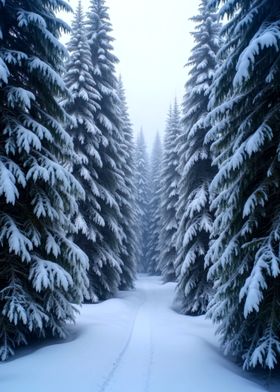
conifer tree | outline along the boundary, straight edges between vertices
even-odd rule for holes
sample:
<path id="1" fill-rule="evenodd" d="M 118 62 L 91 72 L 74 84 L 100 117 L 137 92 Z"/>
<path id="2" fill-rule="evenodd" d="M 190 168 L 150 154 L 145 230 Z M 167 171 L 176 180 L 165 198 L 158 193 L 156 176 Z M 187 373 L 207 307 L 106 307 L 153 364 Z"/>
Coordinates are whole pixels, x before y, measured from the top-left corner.
<path id="1" fill-rule="evenodd" d="M 222 63 L 215 74 L 210 103 L 212 111 L 209 117 L 212 127 L 207 137 L 207 141 L 212 141 L 212 148 L 219 171 L 212 182 L 211 189 L 213 196 L 212 208 L 217 209 L 214 225 L 214 240 L 209 251 L 207 258 L 212 264 L 209 275 L 215 282 L 216 294 L 211 302 L 208 313 L 214 322 L 219 324 L 218 330 L 221 335 L 225 351 L 235 356 L 243 362 L 244 368 L 249 369 L 258 365 L 271 369 L 275 368 L 280 358 L 280 304 L 279 300 L 280 280 L 279 258 L 280 232 L 280 133 L 279 124 L 280 102 L 279 90 L 280 76 L 280 3 L 276 1 L 227 0 L 223 1 L 211 1 L 212 5 L 223 4 L 220 11 L 221 16 L 228 16 L 230 21 L 222 28 L 225 42 L 220 53 Z"/>
<path id="2" fill-rule="evenodd" d="M 65 48 L 58 40 L 61 31 L 69 29 L 62 21 L 56 18 L 55 13 L 59 10 L 70 10 L 64 1 L 32 0 L 22 2 L 0 1 L 0 116 L 1 132 L 0 155 L 0 258 L 0 359 L 4 360 L 13 353 L 16 346 L 27 342 L 30 335 L 43 337 L 47 334 L 63 337 L 66 332 L 66 323 L 74 320 L 75 309 L 72 303 L 80 303 L 87 294 L 87 282 L 86 271 L 88 260 L 81 250 L 68 238 L 68 234 L 75 231 L 70 219 L 77 211 L 77 199 L 84 194 L 79 184 L 65 168 L 73 154 L 73 143 L 63 127 L 67 119 L 66 113 L 58 103 L 58 98 L 67 96 L 67 91 L 61 77 L 63 59 L 66 54 Z"/>
<path id="3" fill-rule="evenodd" d="M 92 0 L 87 17 L 87 38 L 89 42 L 91 54 L 91 67 L 90 71 L 95 83 L 95 88 L 99 96 L 98 107 L 94 115 L 95 124 L 101 135 L 98 151 L 102 164 L 102 168 L 96 168 L 96 175 L 99 180 L 100 192 L 97 201 L 100 207 L 100 214 L 103 220 L 103 226 L 96 240 L 97 253 L 94 262 L 90 268 L 90 278 L 93 289 L 99 299 L 104 299 L 114 295 L 121 283 L 121 278 L 123 263 L 120 254 L 125 235 L 121 223 L 123 219 L 120 208 L 121 190 L 124 184 L 124 174 L 122 170 L 122 148 L 120 103 L 117 88 L 117 79 L 115 73 L 115 66 L 118 60 L 113 53 L 112 43 L 113 39 L 110 34 L 112 30 L 107 8 L 104 0 Z"/>
<path id="4" fill-rule="evenodd" d="M 121 206 L 122 222 L 124 237 L 120 256 L 123 262 L 120 289 L 126 289 L 133 288 L 136 270 L 137 245 L 136 240 L 136 221 L 137 215 L 135 210 L 136 206 L 135 194 L 136 192 L 134 181 L 135 167 L 134 158 L 135 148 L 133 138 L 133 131 L 129 116 L 124 87 L 121 77 L 119 78 L 118 85 L 118 93 L 120 101 L 120 108 L 122 124 L 121 129 L 121 135 L 123 139 L 122 146 L 122 171 L 124 174 L 124 183 L 121 192 Z"/>
<path id="5" fill-rule="evenodd" d="M 179 163 L 178 169 L 181 174 L 181 179 L 179 185 L 179 198 L 177 208 L 177 216 L 179 221 L 176 244 L 177 248 L 177 255 L 175 263 L 176 273 L 178 281 L 177 296 L 181 304 L 182 311 L 187 314 L 199 315 L 205 313 L 212 293 L 212 285 L 207 279 L 207 268 L 205 268 L 205 256 L 209 247 L 209 239 L 213 224 L 213 218 L 210 212 L 209 197 L 209 186 L 215 174 L 215 170 L 212 166 L 209 146 L 205 145 L 204 139 L 208 130 L 205 124 L 205 118 L 208 112 L 208 108 L 210 88 L 216 66 L 216 54 L 219 48 L 219 38 L 220 26 L 217 20 L 217 15 L 209 10 L 207 6 L 208 0 L 202 0 L 199 9 L 199 15 L 191 19 L 197 24 L 193 36 L 196 42 L 187 65 L 191 67 L 189 80 L 186 84 L 186 92 L 183 105 L 183 132 L 178 141 Z"/>
<path id="6" fill-rule="evenodd" d="M 150 192 L 151 196 L 148 208 L 149 212 L 148 221 L 149 224 L 147 258 L 147 271 L 151 276 L 159 272 L 158 269 L 160 249 L 159 241 L 161 221 L 160 222 L 161 212 L 160 208 L 161 206 L 161 176 L 162 154 L 162 149 L 161 140 L 159 134 L 157 133 L 154 143 L 151 159 L 150 178 Z"/>
<path id="7" fill-rule="evenodd" d="M 178 222 L 176 216 L 176 207 L 178 200 L 178 186 L 180 179 L 180 175 L 178 171 L 178 156 L 177 145 L 178 139 L 182 132 L 180 113 L 178 104 L 176 99 L 173 109 L 171 108 L 168 116 L 165 134 L 164 148 L 161 178 L 161 212 L 160 249 L 160 257 L 158 269 L 160 270 L 164 282 L 175 281 L 176 236 L 175 238 L 178 226 Z"/>
<path id="8" fill-rule="evenodd" d="M 97 170 L 101 171 L 103 164 L 99 152 L 99 145 L 102 137 L 101 132 L 96 126 L 94 117 L 96 112 L 99 107 L 100 96 L 95 87 L 95 82 L 91 73 L 92 68 L 90 47 L 87 39 L 81 2 L 79 2 L 72 26 L 72 32 L 68 48 L 70 55 L 69 59 L 66 65 L 65 80 L 66 85 L 72 95 L 64 103 L 65 108 L 73 119 L 67 130 L 73 139 L 76 153 L 72 166 L 72 170 L 75 177 L 81 184 L 85 192 L 85 200 L 79 202 L 79 212 L 75 218 L 75 226 L 79 232 L 74 236 L 77 243 L 89 257 L 90 264 L 89 277 L 92 273 L 97 255 L 100 251 L 97 242 L 97 237 L 102 237 L 101 231 L 104 226 L 104 220 L 101 214 L 101 209 L 98 200 L 102 192 L 102 188 L 99 182 L 99 178 L 97 174 Z M 90 293 L 90 301 L 95 303 L 98 299 L 94 291 L 94 284 L 91 278 Z M 99 280 L 93 273 L 93 279 Z"/>
<path id="9" fill-rule="evenodd" d="M 136 141 L 135 162 L 135 178 L 136 198 L 137 218 L 136 222 L 137 238 L 137 247 L 138 251 L 137 258 L 137 267 L 139 272 L 147 272 L 147 242 L 149 229 L 148 226 L 148 217 L 149 195 L 149 167 L 145 141 L 142 129 L 138 136 Z"/>

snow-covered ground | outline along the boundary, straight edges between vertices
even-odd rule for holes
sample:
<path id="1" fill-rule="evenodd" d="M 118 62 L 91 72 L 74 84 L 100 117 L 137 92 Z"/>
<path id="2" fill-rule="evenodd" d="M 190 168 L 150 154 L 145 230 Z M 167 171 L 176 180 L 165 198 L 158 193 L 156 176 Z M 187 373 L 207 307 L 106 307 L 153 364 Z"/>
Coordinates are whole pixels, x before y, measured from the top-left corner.
<path id="1" fill-rule="evenodd" d="M 78 319 L 77 325 L 71 328 L 71 338 L 66 342 L 51 341 L 31 349 L 23 349 L 17 357 L 6 363 L 0 365 L 0 391 L 12 392 L 180 392 L 253 392 L 265 390 L 260 383 L 249 379 L 249 377 L 222 355 L 211 324 L 202 317 L 194 318 L 179 315 L 171 310 L 174 284 L 161 285 L 159 278 L 141 277 L 137 282 L 135 291 L 120 293 L 119 297 L 97 305 L 84 306 Z M 270 391 L 280 391 L 280 385 L 276 381 Z"/>

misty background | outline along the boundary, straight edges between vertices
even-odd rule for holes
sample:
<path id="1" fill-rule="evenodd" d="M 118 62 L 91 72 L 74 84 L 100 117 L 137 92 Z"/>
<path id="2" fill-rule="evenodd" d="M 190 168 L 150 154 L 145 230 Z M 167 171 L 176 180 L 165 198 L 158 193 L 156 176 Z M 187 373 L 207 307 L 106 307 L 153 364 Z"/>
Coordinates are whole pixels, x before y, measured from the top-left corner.
<path id="1" fill-rule="evenodd" d="M 163 135 L 168 109 L 176 96 L 181 103 L 184 92 L 184 88 L 188 75 L 188 71 L 185 65 L 189 56 L 194 42 L 191 33 L 194 29 L 194 23 L 188 19 L 198 13 L 198 0 L 187 1 L 183 0 L 176 0 L 172 2 L 165 0 L 107 0 L 113 31 L 112 35 L 115 39 L 114 46 L 114 52 L 120 61 L 117 72 L 121 74 L 124 82 L 131 120 L 136 134 L 142 126 L 149 150 L 157 132 Z M 69 24 L 73 20 L 73 14 L 62 15 Z M 86 13 L 88 9 L 90 0 L 83 0 L 82 4 Z M 69 0 L 70 5 L 74 10 L 77 6 L 78 0 Z M 69 41 L 67 35 L 63 42 Z"/>

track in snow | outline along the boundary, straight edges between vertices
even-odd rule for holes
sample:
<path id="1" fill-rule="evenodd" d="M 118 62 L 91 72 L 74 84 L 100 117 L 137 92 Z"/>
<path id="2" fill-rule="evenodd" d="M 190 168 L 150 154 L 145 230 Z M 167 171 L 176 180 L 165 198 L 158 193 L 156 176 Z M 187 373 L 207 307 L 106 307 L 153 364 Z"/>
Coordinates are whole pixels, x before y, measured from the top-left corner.
<path id="1" fill-rule="evenodd" d="M 133 320 L 128 338 L 123 348 L 117 357 L 112 366 L 99 391 L 100 392 L 122 392 L 126 391 L 128 378 L 133 379 L 134 383 L 133 392 L 150 392 L 150 380 L 152 371 L 153 357 L 153 343 L 152 318 L 156 311 L 155 306 L 150 306 L 155 303 L 152 300 L 146 283 L 142 282 L 142 284 L 138 285 L 138 291 L 140 291 L 143 297 L 143 301 L 140 305 Z"/>
<path id="2" fill-rule="evenodd" d="M 22 349 L 21 354 L 11 361 L 0 365 L 0 391 L 17 392 L 101 392 L 250 392 L 266 391 L 261 385 L 251 380 L 236 366 L 222 355 L 212 324 L 202 317 L 189 317 L 178 314 L 171 309 L 175 286 L 173 283 L 163 285 L 159 278 L 142 276 L 137 281 L 135 291 L 119 293 L 118 297 L 97 305 L 85 305 L 74 329 L 73 339 L 66 342 L 49 341 L 36 348 Z M 280 380 L 276 380 L 275 385 L 271 383 L 270 392 L 280 392 Z"/>
<path id="3" fill-rule="evenodd" d="M 141 294 L 142 301 L 134 317 L 128 338 L 123 348 L 111 368 L 99 392 L 225 392 L 255 392 L 265 390 L 260 386 L 242 378 L 242 372 L 224 358 L 218 349 L 217 341 L 210 330 L 210 323 L 204 321 L 202 317 L 198 318 L 190 318 L 177 314 L 170 309 L 172 298 L 173 284 L 163 286 L 157 278 L 142 277 L 138 280 L 135 293 Z"/>

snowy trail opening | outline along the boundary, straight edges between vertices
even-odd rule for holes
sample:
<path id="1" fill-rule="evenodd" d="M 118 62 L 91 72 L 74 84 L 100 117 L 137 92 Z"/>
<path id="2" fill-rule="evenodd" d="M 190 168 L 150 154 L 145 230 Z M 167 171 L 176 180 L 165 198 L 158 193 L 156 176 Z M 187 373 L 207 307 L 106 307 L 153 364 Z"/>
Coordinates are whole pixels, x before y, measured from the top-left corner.
<path id="1" fill-rule="evenodd" d="M 246 378 L 240 369 L 222 356 L 211 323 L 202 317 L 194 318 L 179 315 L 170 309 L 175 287 L 173 284 L 162 285 L 158 277 L 140 277 L 136 284 L 136 289 L 131 292 L 120 293 L 119 298 L 110 300 L 98 305 L 84 305 L 76 325 L 73 329 L 73 339 L 61 344 L 51 342 L 26 355 L 24 351 L 14 360 L 0 365 L 0 390 L 10 392 L 59 392 L 63 391 L 72 392 L 220 392 L 250 392 L 265 391 L 261 386 Z"/>
<path id="2" fill-rule="evenodd" d="M 113 372 L 100 392 L 113 392 L 117 390 L 122 391 L 126 391 L 128 376 L 133 382 L 133 392 L 144 392 L 149 391 L 149 384 L 151 361 L 151 346 L 152 342 L 151 335 L 151 311 L 149 298 L 147 292 L 142 285 L 141 290 L 144 298 L 143 302 L 139 308 L 134 321 L 131 335 L 119 361 L 115 362 L 114 372 Z"/>

